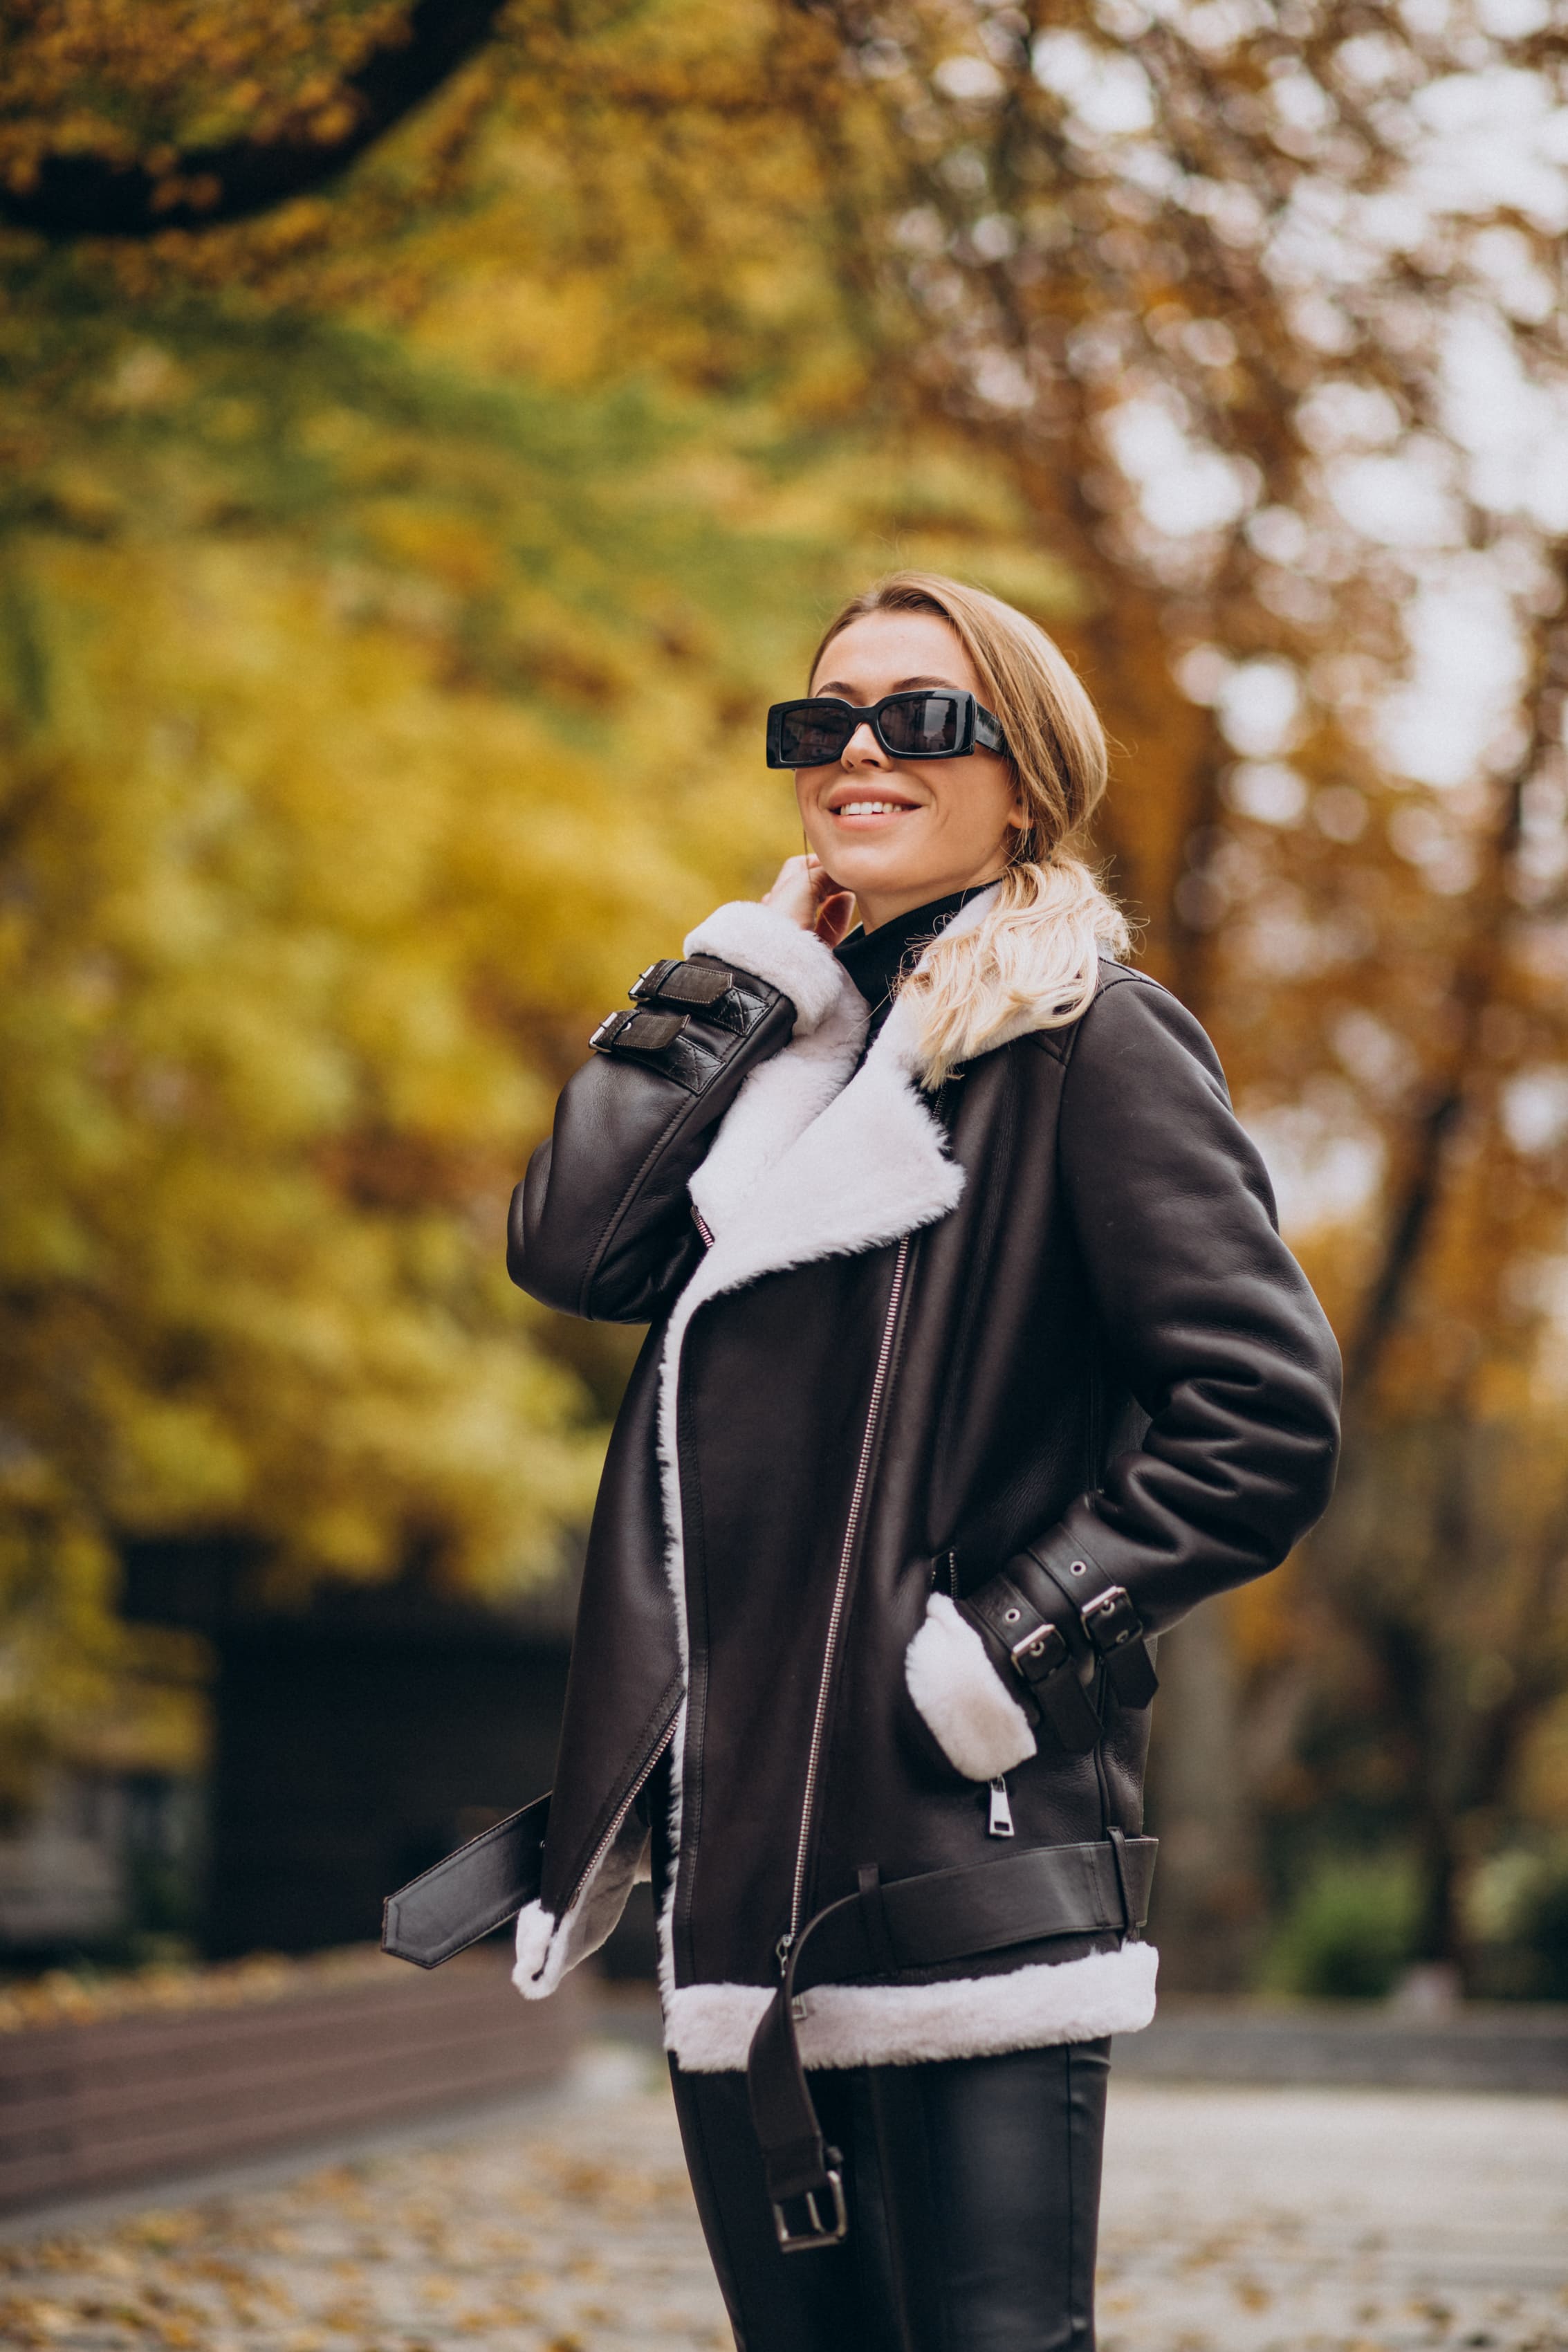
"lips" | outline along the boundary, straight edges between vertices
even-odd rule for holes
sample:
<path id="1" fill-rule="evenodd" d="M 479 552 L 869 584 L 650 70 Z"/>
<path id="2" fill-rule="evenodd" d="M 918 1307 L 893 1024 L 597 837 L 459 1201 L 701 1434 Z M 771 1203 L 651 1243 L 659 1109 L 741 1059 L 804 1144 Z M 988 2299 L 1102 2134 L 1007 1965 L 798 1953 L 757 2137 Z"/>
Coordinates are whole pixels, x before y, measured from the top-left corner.
<path id="1" fill-rule="evenodd" d="M 836 793 L 827 804 L 828 814 L 839 819 L 888 819 L 909 812 L 919 803 L 885 791 L 862 791 Z"/>

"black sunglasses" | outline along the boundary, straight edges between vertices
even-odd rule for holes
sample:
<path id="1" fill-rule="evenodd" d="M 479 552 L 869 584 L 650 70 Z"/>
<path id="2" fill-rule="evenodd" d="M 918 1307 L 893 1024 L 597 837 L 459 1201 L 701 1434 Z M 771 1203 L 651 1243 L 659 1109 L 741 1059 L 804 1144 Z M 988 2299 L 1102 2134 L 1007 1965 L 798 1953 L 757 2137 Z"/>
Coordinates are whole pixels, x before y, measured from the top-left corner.
<path id="1" fill-rule="evenodd" d="M 977 749 L 1005 753 L 1007 746 L 1000 724 L 967 689 L 916 689 L 890 694 L 871 706 L 857 708 L 832 697 L 806 698 L 772 705 L 768 714 L 767 762 L 769 768 L 793 770 L 837 762 L 860 724 L 868 724 L 880 747 L 892 757 L 933 760 L 968 756 Z"/>

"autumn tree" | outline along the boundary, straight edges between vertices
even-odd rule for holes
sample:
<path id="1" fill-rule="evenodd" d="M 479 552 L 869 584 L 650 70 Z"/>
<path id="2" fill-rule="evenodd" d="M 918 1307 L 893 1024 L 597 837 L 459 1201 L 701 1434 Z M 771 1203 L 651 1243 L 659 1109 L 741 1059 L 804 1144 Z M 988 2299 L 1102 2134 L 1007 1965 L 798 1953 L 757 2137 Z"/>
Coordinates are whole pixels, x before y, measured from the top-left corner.
<path id="1" fill-rule="evenodd" d="M 903 539 L 928 560 L 978 564 L 1048 611 L 1068 584 L 1030 546 L 1027 509 L 949 428 L 878 404 L 864 319 L 839 292 L 813 149 L 758 142 L 779 86 L 832 53 L 820 27 L 784 40 L 768 13 L 576 27 L 528 10 L 342 184 L 241 223 L 217 196 L 194 222 L 196 157 L 293 141 L 397 29 L 397 9 L 166 11 L 166 47 L 128 17 L 68 7 L 31 12 L 0 78 L 12 110 L 0 427 L 8 459 L 0 502 L 0 951 L 5 955 L 0 1540 L 10 1785 L 51 1741 L 94 1737 L 126 1689 L 110 1610 L 119 1556 L 152 1541 L 231 1559 L 278 1597 L 319 1578 L 413 1575 L 501 1595 L 550 1565 L 585 1513 L 626 1353 L 622 1339 L 538 1313 L 504 1279 L 505 1200 L 598 1015 L 717 897 L 756 888 L 792 839 L 791 805 L 758 755 L 761 707 L 797 678 L 820 611 Z M 82 224 L 61 193 L 87 154 L 120 207 Z M 728 194 L 712 235 L 692 236 L 690 205 L 711 186 Z"/>

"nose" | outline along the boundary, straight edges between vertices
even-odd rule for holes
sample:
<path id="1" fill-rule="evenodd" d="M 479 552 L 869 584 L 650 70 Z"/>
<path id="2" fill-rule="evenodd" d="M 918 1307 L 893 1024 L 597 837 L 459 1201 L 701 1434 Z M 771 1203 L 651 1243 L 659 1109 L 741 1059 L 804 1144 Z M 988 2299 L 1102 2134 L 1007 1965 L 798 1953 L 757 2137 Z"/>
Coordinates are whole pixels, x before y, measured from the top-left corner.
<path id="1" fill-rule="evenodd" d="M 841 754 L 841 766 L 847 770 L 857 771 L 868 768 L 885 768 L 891 763 L 867 722 L 862 721 Z"/>

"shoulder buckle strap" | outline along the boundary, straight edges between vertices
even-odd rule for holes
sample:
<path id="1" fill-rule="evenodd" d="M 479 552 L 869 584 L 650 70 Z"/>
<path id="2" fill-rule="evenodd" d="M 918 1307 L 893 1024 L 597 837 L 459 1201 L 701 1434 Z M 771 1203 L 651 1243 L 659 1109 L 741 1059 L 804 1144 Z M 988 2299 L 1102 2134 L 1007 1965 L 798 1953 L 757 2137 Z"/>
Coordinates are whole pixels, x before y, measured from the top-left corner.
<path id="1" fill-rule="evenodd" d="M 603 1053 L 653 1053 L 662 1051 L 674 1042 L 686 1028 L 689 1016 L 636 1011 L 611 1013 L 598 1026 L 589 1040 L 591 1049 Z"/>
<path id="2" fill-rule="evenodd" d="M 733 972 L 724 965 L 709 961 L 663 959 L 646 968 L 628 992 L 633 1001 L 640 1003 L 655 1002 L 707 1007 L 727 993 L 733 985 Z"/>

